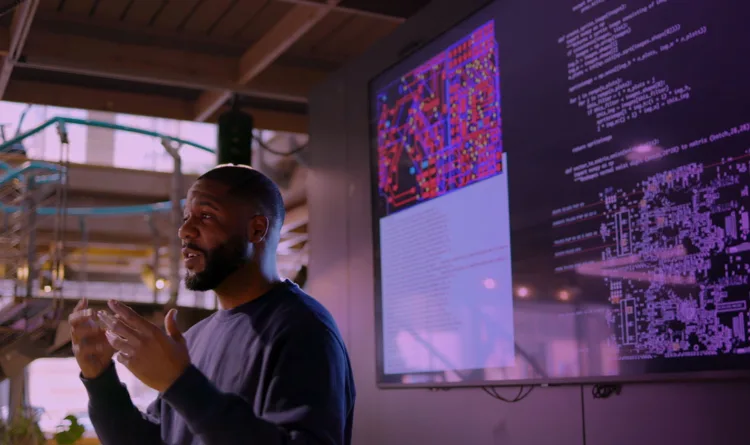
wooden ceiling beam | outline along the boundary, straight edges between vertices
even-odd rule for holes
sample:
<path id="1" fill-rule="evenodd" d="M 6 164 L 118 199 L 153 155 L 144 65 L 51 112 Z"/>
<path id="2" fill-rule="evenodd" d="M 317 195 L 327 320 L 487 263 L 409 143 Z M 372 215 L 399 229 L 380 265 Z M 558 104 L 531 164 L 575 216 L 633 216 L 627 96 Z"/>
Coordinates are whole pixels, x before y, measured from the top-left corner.
<path id="1" fill-rule="evenodd" d="M 280 234 L 285 235 L 307 224 L 309 219 L 308 209 L 306 205 L 302 205 L 291 209 L 287 209 L 285 220 Z"/>
<path id="2" fill-rule="evenodd" d="M 14 64 L 19 59 L 28 35 L 40 0 L 29 0 L 17 6 L 13 14 L 9 31 L 9 38 L 7 48 L 5 54 L 0 62 L 0 100 L 2 100 L 6 89 L 10 79 Z"/>
<path id="3" fill-rule="evenodd" d="M 374 12 L 359 9 L 340 6 L 336 6 L 332 9 L 338 12 L 376 19 L 391 23 L 402 24 L 407 19 L 400 17 Z M 321 3 L 311 0 L 276 0 L 277 2 L 301 5 L 309 5 L 322 8 L 325 7 L 325 3 Z"/>
<path id="4" fill-rule="evenodd" d="M 154 244 L 154 239 L 150 236 L 143 236 L 124 233 L 118 234 L 90 231 L 87 235 L 87 243 L 83 242 L 81 231 L 67 230 L 63 236 L 64 242 L 66 247 L 83 247 L 88 244 L 96 244 L 100 245 L 138 247 L 151 248 Z M 39 229 L 35 233 L 37 243 L 41 245 L 47 245 L 59 239 L 53 230 L 47 230 Z M 159 240 L 161 244 L 167 245 L 169 239 L 166 235 Z"/>
<path id="5" fill-rule="evenodd" d="M 8 55 L 10 48 L 10 28 L 5 27 L 5 28 L 0 27 L 0 62 L 2 58 Z"/>
<path id="6" fill-rule="evenodd" d="M 14 80 L 9 84 L 4 99 L 9 101 L 114 112 L 158 117 L 181 120 L 192 120 L 194 103 L 190 100 L 140 93 L 136 93 L 42 82 Z M 253 114 L 257 127 L 270 130 L 303 133 L 307 131 L 307 116 L 302 114 L 247 108 L 248 112 Z"/>
<path id="7" fill-rule="evenodd" d="M 327 71 L 274 64 L 254 82 L 240 83 L 235 80 L 239 62 L 234 57 L 194 52 L 179 49 L 121 43 L 69 34 L 59 34 L 36 28 L 28 39 L 22 61 L 17 65 L 28 68 L 76 74 L 200 90 L 233 92 L 257 98 L 299 103 L 306 103 L 309 90 L 327 75 Z"/>
<path id="8" fill-rule="evenodd" d="M 341 0 L 327 0 L 322 6 L 303 4 L 296 5 L 283 17 L 257 42 L 240 57 L 237 84 L 248 84 L 271 65 L 289 48 L 339 4 Z M 222 107 L 232 95 L 232 91 L 225 90 L 220 92 L 212 91 L 204 92 L 196 103 L 195 120 L 204 121 L 214 116 L 218 109 Z"/>

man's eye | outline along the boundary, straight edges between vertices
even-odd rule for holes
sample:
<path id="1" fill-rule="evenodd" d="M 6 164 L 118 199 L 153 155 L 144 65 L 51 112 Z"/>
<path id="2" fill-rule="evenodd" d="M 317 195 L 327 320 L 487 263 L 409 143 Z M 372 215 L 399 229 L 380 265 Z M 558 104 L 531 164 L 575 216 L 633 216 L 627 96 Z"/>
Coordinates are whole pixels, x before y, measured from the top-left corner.
<path id="1" fill-rule="evenodd" d="M 208 214 L 204 214 L 206 213 L 202 214 L 201 215 L 201 219 L 212 219 L 213 217 L 212 215 Z"/>

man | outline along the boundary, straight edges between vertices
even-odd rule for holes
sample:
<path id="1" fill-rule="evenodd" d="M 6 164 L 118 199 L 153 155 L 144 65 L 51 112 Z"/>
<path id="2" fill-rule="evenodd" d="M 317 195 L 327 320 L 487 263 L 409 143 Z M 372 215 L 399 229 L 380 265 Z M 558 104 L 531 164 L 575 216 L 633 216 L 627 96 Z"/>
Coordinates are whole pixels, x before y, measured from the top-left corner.
<path id="1" fill-rule="evenodd" d="M 276 251 L 285 212 L 280 192 L 271 180 L 247 166 L 220 166 L 201 176 L 188 192 L 182 226 L 179 231 L 187 274 L 185 281 L 189 290 L 215 290 L 223 309 L 192 327 L 183 337 L 176 326 L 174 309 L 165 317 L 166 333 L 119 302 L 109 301 L 110 313 L 93 314 L 83 300 L 70 318 L 74 351 L 89 398 L 89 415 L 103 445 L 197 444 L 212 445 L 252 444 L 257 445 L 295 444 L 350 445 L 355 390 L 348 357 L 343 341 L 329 312 L 294 284 L 279 277 L 276 265 Z M 113 356 L 143 382 L 161 393 L 144 415 L 137 410 L 117 375 L 112 360 Z"/>

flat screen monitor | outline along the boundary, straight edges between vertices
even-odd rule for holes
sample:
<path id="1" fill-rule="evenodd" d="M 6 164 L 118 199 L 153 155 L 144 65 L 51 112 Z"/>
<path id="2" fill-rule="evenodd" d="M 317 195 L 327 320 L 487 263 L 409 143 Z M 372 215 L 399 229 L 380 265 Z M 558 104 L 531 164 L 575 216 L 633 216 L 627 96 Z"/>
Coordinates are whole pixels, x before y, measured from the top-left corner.
<path id="1" fill-rule="evenodd" d="M 750 3 L 733 0 L 500 0 L 489 5 L 373 79 L 370 84 L 371 146 L 378 383 L 382 386 L 469 386 L 632 381 L 747 376 L 750 369 L 749 311 L 750 289 L 750 42 Z"/>

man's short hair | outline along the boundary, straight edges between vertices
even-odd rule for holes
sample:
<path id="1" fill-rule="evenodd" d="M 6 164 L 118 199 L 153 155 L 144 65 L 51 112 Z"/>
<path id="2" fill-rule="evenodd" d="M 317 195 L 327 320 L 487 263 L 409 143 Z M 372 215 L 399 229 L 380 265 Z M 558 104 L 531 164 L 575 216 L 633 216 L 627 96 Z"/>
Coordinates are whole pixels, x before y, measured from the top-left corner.
<path id="1" fill-rule="evenodd" d="M 201 175 L 198 179 L 204 179 L 221 183 L 229 187 L 228 193 L 232 196 L 245 200 L 270 219 L 272 227 L 280 228 L 283 224 L 285 217 L 285 207 L 281 193 L 277 185 L 267 176 L 250 166 L 230 164 L 222 164 Z"/>

